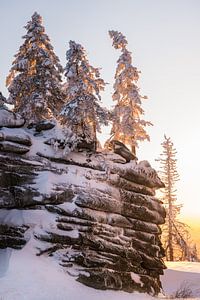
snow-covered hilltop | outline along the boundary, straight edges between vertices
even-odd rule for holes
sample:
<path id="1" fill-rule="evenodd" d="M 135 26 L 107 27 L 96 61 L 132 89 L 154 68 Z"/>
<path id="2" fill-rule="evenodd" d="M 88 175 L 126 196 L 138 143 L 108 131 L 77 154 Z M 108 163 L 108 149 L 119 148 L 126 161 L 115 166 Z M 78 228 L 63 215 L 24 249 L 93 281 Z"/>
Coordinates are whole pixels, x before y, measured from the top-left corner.
<path id="1" fill-rule="evenodd" d="M 136 291 L 156 294 L 160 292 L 161 286 L 160 277 L 165 267 L 162 259 L 164 255 L 160 240 L 160 230 L 159 225 L 165 222 L 165 211 L 160 201 L 155 198 L 155 190 L 163 186 L 157 174 L 146 161 L 138 163 L 135 159 L 128 162 L 121 156 L 111 151 L 93 152 L 80 149 L 69 153 L 64 151 L 55 143 L 55 139 L 60 134 L 58 125 L 50 121 L 38 123 L 31 128 L 25 127 L 21 117 L 3 108 L 0 111 L 0 165 L 0 205 L 1 211 L 0 224 L 0 248 L 4 249 L 8 247 L 21 250 L 28 243 L 37 256 L 53 256 L 59 265 L 80 282 L 96 289 L 109 289 L 122 290 L 130 292 Z M 54 140 L 54 147 L 50 142 Z"/>

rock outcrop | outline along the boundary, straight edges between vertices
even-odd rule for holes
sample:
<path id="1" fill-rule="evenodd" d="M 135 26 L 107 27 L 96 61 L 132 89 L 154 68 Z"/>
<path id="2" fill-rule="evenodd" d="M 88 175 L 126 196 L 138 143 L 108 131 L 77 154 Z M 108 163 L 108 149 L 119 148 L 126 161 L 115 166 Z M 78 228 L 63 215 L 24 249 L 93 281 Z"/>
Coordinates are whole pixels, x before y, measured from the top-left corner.
<path id="1" fill-rule="evenodd" d="M 155 170 L 151 168 L 148 162 L 137 162 L 132 160 L 127 163 L 118 155 L 111 152 L 99 153 L 75 152 L 65 155 L 61 150 L 55 149 L 46 143 L 54 133 L 55 128 L 40 130 L 36 132 L 34 127 L 30 129 L 24 128 L 7 129 L 9 124 L 14 124 L 14 120 L 0 119 L 1 125 L 0 138 L 0 248 L 11 247 L 19 249 L 31 239 L 35 239 L 37 246 L 36 254 L 55 256 L 61 267 L 74 276 L 80 282 L 93 288 L 123 290 L 129 292 L 137 291 L 158 294 L 161 289 L 160 277 L 165 266 L 162 260 L 164 253 L 160 240 L 161 231 L 159 226 L 165 222 L 165 211 L 160 201 L 155 198 L 155 190 L 164 187 Z M 16 212 L 20 212 L 20 217 L 16 217 Z M 29 238 L 25 237 L 28 231 Z M 14 126 L 18 127 L 19 123 Z"/>
<path id="2" fill-rule="evenodd" d="M 18 114 L 15 113 L 8 110 L 3 107 L 1 107 L 0 112 L 0 127 L 5 127 L 12 128 L 21 127 L 25 124 L 25 120 Z"/>

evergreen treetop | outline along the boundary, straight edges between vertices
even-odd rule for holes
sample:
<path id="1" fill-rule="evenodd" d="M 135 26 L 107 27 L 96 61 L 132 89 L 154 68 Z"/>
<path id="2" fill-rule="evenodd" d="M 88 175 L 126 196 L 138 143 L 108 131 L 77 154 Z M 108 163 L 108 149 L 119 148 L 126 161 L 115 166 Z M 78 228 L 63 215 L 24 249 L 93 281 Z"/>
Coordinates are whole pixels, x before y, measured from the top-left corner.
<path id="1" fill-rule="evenodd" d="M 108 114 L 107 110 L 101 107 L 100 102 L 101 98 L 99 93 L 104 90 L 106 84 L 100 76 L 99 68 L 95 68 L 89 64 L 85 50 L 80 44 L 70 41 L 69 44 L 69 49 L 66 54 L 67 62 L 65 70 L 65 75 L 67 79 L 66 85 L 66 97 L 67 101 L 61 112 L 61 122 L 70 128 L 79 139 L 84 139 L 87 143 L 96 142 L 96 131 L 100 131 L 101 124 L 107 124 Z"/>
<path id="2" fill-rule="evenodd" d="M 67 81 L 66 87 L 67 101 L 71 100 L 76 97 L 84 94 L 88 94 L 95 95 L 100 101 L 100 92 L 104 90 L 105 86 L 104 80 L 100 78 L 99 68 L 95 68 L 89 64 L 86 54 L 85 50 L 83 46 L 73 41 L 69 41 L 69 49 L 66 54 L 67 64 L 66 63 L 65 74 Z"/>
<path id="3" fill-rule="evenodd" d="M 131 53 L 126 49 L 127 43 L 125 36 L 123 36 L 121 32 L 115 31 L 109 31 L 109 35 L 113 41 L 113 46 L 117 49 L 121 49 L 121 54 L 117 62 L 117 66 L 115 76 L 114 90 L 113 97 L 113 101 L 116 101 L 117 103 L 114 108 L 113 113 L 113 124 L 111 132 L 111 138 L 118 140 L 131 147 L 132 150 L 135 154 L 135 147 L 138 146 L 138 141 L 149 140 L 149 136 L 144 128 L 153 124 L 140 118 L 145 113 L 141 106 L 142 102 L 142 99 L 146 99 L 148 97 L 142 97 L 139 92 L 139 88 L 137 86 L 137 82 L 139 78 L 139 72 L 136 67 L 133 67 L 132 62 L 132 58 Z"/>
<path id="4" fill-rule="evenodd" d="M 40 15 L 35 12 L 30 20 L 25 27 L 27 33 L 23 36 L 24 42 L 19 49 L 18 53 L 16 54 L 9 74 L 7 78 L 7 84 L 10 95 L 8 101 L 10 104 L 14 104 L 15 111 L 20 113 L 30 122 L 35 122 L 45 118 L 56 116 L 63 102 L 63 94 L 61 91 L 61 76 L 62 68 L 57 57 L 54 52 L 53 48 L 42 24 L 42 19 Z"/>

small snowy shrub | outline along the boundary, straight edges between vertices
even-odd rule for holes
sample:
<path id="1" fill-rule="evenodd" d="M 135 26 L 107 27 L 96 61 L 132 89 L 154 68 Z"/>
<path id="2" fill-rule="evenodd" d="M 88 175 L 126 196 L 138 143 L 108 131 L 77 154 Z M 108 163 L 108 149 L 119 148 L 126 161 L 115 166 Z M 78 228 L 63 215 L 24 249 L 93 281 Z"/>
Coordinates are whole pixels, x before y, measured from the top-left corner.
<path id="1" fill-rule="evenodd" d="M 176 298 L 183 299 L 192 298 L 196 298 L 195 294 L 196 295 L 199 294 L 200 296 L 200 289 L 195 289 L 192 285 L 192 284 L 186 281 L 183 281 L 180 286 L 177 290 L 177 291 L 173 293 L 174 294 L 170 296 L 170 299 L 178 299 Z"/>

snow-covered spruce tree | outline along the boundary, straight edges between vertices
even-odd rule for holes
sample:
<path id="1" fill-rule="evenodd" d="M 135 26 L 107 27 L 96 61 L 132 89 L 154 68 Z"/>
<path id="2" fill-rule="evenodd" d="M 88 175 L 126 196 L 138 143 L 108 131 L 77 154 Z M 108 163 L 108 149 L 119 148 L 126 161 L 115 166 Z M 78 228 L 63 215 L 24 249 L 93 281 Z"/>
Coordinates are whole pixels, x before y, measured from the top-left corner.
<path id="1" fill-rule="evenodd" d="M 52 117 L 57 115 L 63 104 L 63 94 L 61 90 L 61 78 L 62 68 L 57 57 L 54 52 L 48 36 L 46 35 L 44 26 L 42 24 L 42 18 L 39 14 L 35 12 L 30 20 L 25 27 L 27 31 L 26 35 L 23 36 L 24 42 L 15 56 L 15 60 L 13 61 L 11 70 L 7 78 L 7 84 L 10 95 L 8 101 L 10 104 L 14 104 L 14 110 L 24 116 L 29 123 L 39 121 L 43 119 Z"/>
<path id="2" fill-rule="evenodd" d="M 166 221 L 162 228 L 162 238 L 163 246 L 165 250 L 166 258 L 168 261 L 181 260 L 190 260 L 189 234 L 187 225 L 179 221 L 178 218 L 182 205 L 177 204 L 176 183 L 179 179 L 176 162 L 177 162 L 176 155 L 176 150 L 171 139 L 164 136 L 164 140 L 162 144 L 163 151 L 159 159 L 156 160 L 160 162 L 160 173 L 161 179 L 164 183 L 165 187 L 162 191 L 162 200 L 166 209 Z"/>
<path id="3" fill-rule="evenodd" d="M 105 87 L 105 82 L 100 77 L 99 69 L 91 66 L 87 58 L 85 50 L 82 46 L 73 41 L 69 41 L 69 49 L 66 54 L 67 62 L 65 70 L 65 75 L 67 79 L 66 86 L 66 95 L 67 101 L 61 112 L 61 123 L 71 129 L 76 136 L 78 141 L 81 143 L 83 141 L 88 144 L 94 144 L 94 149 L 96 149 L 96 144 L 97 140 L 96 135 L 96 131 L 100 132 L 100 128 L 101 124 L 107 125 L 108 121 L 108 111 L 100 105 L 100 99 L 101 101 L 100 93 Z"/>
<path id="4" fill-rule="evenodd" d="M 142 97 L 139 93 L 139 89 L 137 85 L 137 82 L 139 78 L 139 72 L 136 67 L 132 67 L 132 60 L 131 53 L 127 49 L 127 41 L 125 37 L 121 32 L 115 31 L 109 31 L 109 35 L 113 41 L 113 45 L 115 49 L 121 49 L 121 54 L 117 62 L 117 67 L 115 75 L 114 91 L 113 96 L 113 101 L 117 102 L 114 108 L 112 117 L 113 123 L 111 131 L 111 136 L 110 140 L 113 139 L 118 140 L 130 147 L 133 153 L 135 154 L 135 147 L 138 147 L 138 141 L 149 140 L 149 136 L 144 128 L 152 124 L 140 118 L 145 113 L 141 106 L 142 102 L 142 99 L 147 99 L 147 97 Z"/>

